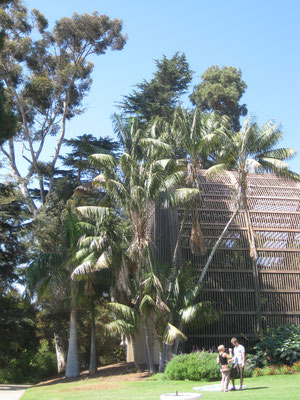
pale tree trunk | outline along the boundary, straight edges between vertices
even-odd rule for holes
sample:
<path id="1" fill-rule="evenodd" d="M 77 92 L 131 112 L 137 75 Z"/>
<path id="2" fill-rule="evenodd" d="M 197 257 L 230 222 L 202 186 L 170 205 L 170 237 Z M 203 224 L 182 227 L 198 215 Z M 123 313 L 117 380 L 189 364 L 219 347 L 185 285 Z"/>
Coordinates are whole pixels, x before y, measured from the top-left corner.
<path id="1" fill-rule="evenodd" d="M 55 167 L 59 154 L 63 141 L 65 135 L 66 123 L 67 113 L 69 102 L 69 92 L 66 96 L 66 100 L 63 103 L 63 108 L 62 123 L 60 135 L 55 149 L 55 153 L 53 157 L 53 159 L 51 163 L 51 174 L 49 182 L 49 189 L 48 194 L 52 194 L 54 187 L 54 175 Z"/>
<path id="2" fill-rule="evenodd" d="M 57 363 L 57 367 L 58 373 L 62 373 L 65 372 L 66 369 L 67 353 L 64 339 L 57 333 L 55 333 L 54 336 L 55 342 L 55 346 Z"/>
<path id="3" fill-rule="evenodd" d="M 178 264 L 178 255 L 179 247 L 183 230 L 186 220 L 188 213 L 188 209 L 185 209 L 182 219 L 181 223 L 176 242 L 174 249 L 172 260 L 172 266 L 173 272 L 170 279 L 169 290 L 169 295 L 171 294 L 174 286 L 175 280 L 178 274 L 179 269 Z"/>
<path id="4" fill-rule="evenodd" d="M 136 339 L 133 335 L 131 338 L 131 340 L 133 353 L 134 361 L 135 366 L 137 371 L 141 371 L 140 364 L 139 366 L 138 359 L 137 350 Z"/>
<path id="5" fill-rule="evenodd" d="M 149 367 L 150 373 L 155 373 L 155 368 L 153 363 L 152 350 L 151 346 L 150 339 L 149 329 L 147 321 L 144 321 L 144 333 L 145 341 L 146 353 L 148 361 L 148 365 Z"/>
<path id="6" fill-rule="evenodd" d="M 201 284 L 203 280 L 210 265 L 214 255 L 219 245 L 223 239 L 231 224 L 234 219 L 238 213 L 239 211 L 239 206 L 237 206 L 233 214 L 223 230 L 221 234 L 210 253 L 210 254 L 205 265 L 197 282 L 197 286 L 198 286 L 197 290 L 195 294 L 195 298 L 199 293 L 201 288 Z"/>
<path id="7" fill-rule="evenodd" d="M 168 350 L 168 344 L 164 342 L 162 347 L 160 359 L 159 370 L 160 373 L 163 373 L 165 370 L 167 362 Z"/>
<path id="8" fill-rule="evenodd" d="M 65 373 L 66 378 L 78 377 L 79 375 L 78 351 L 77 344 L 77 325 L 76 327 L 77 319 L 77 312 L 75 308 L 73 307 L 71 311 L 70 320 L 70 328 L 69 341 L 67 361 L 66 374 Z"/>
<path id="9" fill-rule="evenodd" d="M 94 302 L 92 299 L 91 312 L 91 342 L 90 355 L 89 374 L 91 375 L 95 375 L 97 371 L 97 357 L 96 346 L 95 327 L 95 309 Z"/>

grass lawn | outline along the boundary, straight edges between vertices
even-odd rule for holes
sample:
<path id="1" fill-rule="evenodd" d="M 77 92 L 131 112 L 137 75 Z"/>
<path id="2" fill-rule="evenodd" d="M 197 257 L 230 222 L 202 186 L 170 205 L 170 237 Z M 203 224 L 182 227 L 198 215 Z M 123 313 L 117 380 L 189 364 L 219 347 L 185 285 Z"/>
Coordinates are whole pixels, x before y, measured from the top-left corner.
<path id="1" fill-rule="evenodd" d="M 212 383 L 185 381 L 152 381 L 148 380 L 132 382 L 124 381 L 123 382 L 121 376 L 119 380 L 106 381 L 101 378 L 87 379 L 75 382 L 63 383 L 34 387 L 27 390 L 20 400 L 71 400 L 75 399 L 92 400 L 159 400 L 160 394 L 177 391 L 182 392 L 193 392 L 192 388 L 196 386 L 203 386 Z M 246 400 L 250 399 L 263 400 L 300 400 L 300 375 L 283 375 L 281 376 L 266 376 L 246 379 L 244 384 L 248 387 L 242 391 L 224 393 L 220 392 L 202 392 L 202 400 L 231 398 L 235 400 Z"/>

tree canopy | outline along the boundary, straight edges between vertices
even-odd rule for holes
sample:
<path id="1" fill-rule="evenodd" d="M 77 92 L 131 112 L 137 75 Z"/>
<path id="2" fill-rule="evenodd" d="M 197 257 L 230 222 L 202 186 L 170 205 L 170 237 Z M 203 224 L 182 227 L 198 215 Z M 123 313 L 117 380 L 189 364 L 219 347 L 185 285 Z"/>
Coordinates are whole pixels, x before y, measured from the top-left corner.
<path id="1" fill-rule="evenodd" d="M 242 79 L 242 74 L 241 70 L 233 67 L 225 66 L 221 68 L 218 66 L 210 66 L 201 76 L 202 82 L 194 88 L 194 90 L 190 98 L 193 104 L 197 106 L 202 111 L 218 111 L 221 115 L 225 115 L 230 118 L 233 131 L 239 131 L 240 127 L 240 117 L 247 115 L 247 109 L 245 104 L 238 104 L 247 87 L 246 83 Z"/>
<path id="2" fill-rule="evenodd" d="M 82 111 L 82 100 L 89 90 L 92 82 L 91 77 L 93 65 L 89 60 L 90 55 L 103 55 L 108 49 L 121 50 L 126 42 L 126 36 L 122 34 L 122 21 L 118 19 L 111 19 L 105 15 L 100 15 L 96 11 L 92 15 L 86 14 L 80 15 L 76 13 L 70 18 L 65 17 L 57 21 L 53 29 L 48 31 L 48 21 L 38 10 L 34 9 L 29 13 L 20 0 L 16 0 L 9 6 L 1 8 L 0 17 L 0 23 L 5 32 L 4 46 L 0 56 L 0 73 L 4 81 L 8 105 L 16 114 L 18 118 L 18 126 L 16 139 L 22 143 L 22 150 L 19 154 L 12 139 L 9 144 L 9 148 L 1 148 L 9 163 L 16 183 L 19 187 L 32 214 L 36 214 L 38 206 L 31 195 L 28 186 L 32 177 L 36 177 L 39 184 L 40 203 L 45 204 L 48 196 L 53 190 L 55 169 L 65 134 L 66 122 Z M 48 190 L 45 189 L 44 176 L 43 171 L 39 163 L 46 139 L 49 135 L 58 137 L 51 161 L 47 162 L 49 185 Z M 24 176 L 18 169 L 16 155 L 22 156 L 28 163 L 28 172 Z"/>
<path id="3" fill-rule="evenodd" d="M 153 77 L 150 81 L 144 80 L 143 82 L 136 85 L 136 89 L 129 95 L 123 97 L 124 101 L 120 103 L 120 107 L 123 112 L 129 114 L 139 114 L 143 120 L 148 122 L 157 116 L 164 118 L 166 120 L 171 121 L 174 110 L 178 103 L 180 96 L 186 92 L 192 79 L 192 72 L 187 61 L 184 53 L 176 52 L 173 57 L 169 58 L 165 56 L 160 60 L 155 60 L 156 70 Z"/>

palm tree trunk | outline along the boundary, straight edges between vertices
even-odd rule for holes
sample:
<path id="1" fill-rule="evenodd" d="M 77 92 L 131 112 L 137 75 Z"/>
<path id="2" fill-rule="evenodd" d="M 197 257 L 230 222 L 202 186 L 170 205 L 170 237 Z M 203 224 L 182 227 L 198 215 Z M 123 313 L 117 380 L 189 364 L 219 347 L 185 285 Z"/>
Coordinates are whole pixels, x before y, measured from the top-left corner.
<path id="1" fill-rule="evenodd" d="M 248 231 L 248 236 L 250 251 L 250 255 L 252 263 L 252 267 L 253 281 L 255 293 L 255 299 L 257 319 L 256 328 L 256 334 L 260 334 L 262 327 L 262 316 L 260 298 L 259 272 L 257 266 L 257 260 L 258 256 L 255 241 L 255 234 L 251 222 L 250 215 L 247 198 L 246 194 L 246 190 L 247 189 L 243 188 L 243 200 L 245 207 L 245 218 Z"/>
<path id="2" fill-rule="evenodd" d="M 184 212 L 179 231 L 174 249 L 172 260 L 172 267 L 173 271 L 170 278 L 170 282 L 168 292 L 168 297 L 172 292 L 175 281 L 176 278 L 178 274 L 179 268 L 177 260 L 178 260 L 178 255 L 179 247 L 183 230 L 186 220 L 188 213 L 188 209 L 186 208 Z"/>
<path id="3" fill-rule="evenodd" d="M 141 371 L 140 364 L 139 366 L 137 352 L 136 339 L 133 335 L 131 338 L 133 354 L 135 367 L 136 367 L 137 372 Z"/>
<path id="4" fill-rule="evenodd" d="M 76 324 L 77 320 L 77 312 L 75 308 L 76 307 L 72 307 L 70 317 L 70 328 L 69 343 L 67 360 L 66 375 L 65 373 L 66 378 L 78 377 L 79 375 L 78 353 L 77 344 L 77 328 Z"/>
<path id="5" fill-rule="evenodd" d="M 63 373 L 66 369 L 67 354 L 66 349 L 65 342 L 63 338 L 58 332 L 54 333 L 55 346 L 57 363 L 57 367 L 58 373 Z"/>
<path id="6" fill-rule="evenodd" d="M 91 303 L 91 342 L 90 355 L 89 374 L 91 375 L 95 375 L 97 371 L 97 357 L 96 346 L 95 327 L 95 308 L 94 301 L 92 298 Z"/>
<path id="7" fill-rule="evenodd" d="M 149 329 L 147 321 L 144 321 L 144 334 L 146 350 L 149 367 L 150 373 L 155 373 L 155 368 L 153 362 L 150 340 Z"/>
<path id="8" fill-rule="evenodd" d="M 159 372 L 162 373 L 165 371 L 166 366 L 167 362 L 168 348 L 168 343 L 167 345 L 164 341 L 162 348 L 159 367 Z"/>
<path id="9" fill-rule="evenodd" d="M 233 214 L 223 230 L 221 234 L 210 253 L 210 254 L 205 265 L 199 278 L 197 282 L 197 286 L 198 286 L 197 290 L 195 294 L 195 298 L 199 293 L 201 288 L 201 284 L 206 274 L 208 268 L 219 245 L 223 239 L 232 222 L 236 216 L 239 210 L 239 206 L 238 204 Z"/>

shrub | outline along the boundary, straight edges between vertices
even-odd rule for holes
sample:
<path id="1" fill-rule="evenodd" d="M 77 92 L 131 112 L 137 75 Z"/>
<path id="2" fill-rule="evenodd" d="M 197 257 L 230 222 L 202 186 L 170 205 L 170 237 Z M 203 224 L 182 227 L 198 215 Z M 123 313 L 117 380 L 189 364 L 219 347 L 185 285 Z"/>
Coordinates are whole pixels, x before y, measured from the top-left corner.
<path id="1" fill-rule="evenodd" d="M 254 348 L 256 352 L 256 361 L 259 366 L 263 366 L 269 364 L 284 364 L 291 365 L 300 358 L 300 326 L 292 325 L 280 325 L 270 329 L 267 335 L 263 336 L 261 340 Z"/>
<path id="2" fill-rule="evenodd" d="M 185 380 L 185 379 L 201 381 L 202 380 L 213 380 L 221 378 L 220 367 L 216 362 L 217 354 L 213 354 L 206 352 L 196 352 L 189 354 L 185 354 L 174 356 L 171 361 L 167 364 L 166 369 L 164 374 L 170 379 L 175 380 Z"/>
<path id="3" fill-rule="evenodd" d="M 167 365 L 164 374 L 164 378 L 175 380 L 185 380 L 185 379 L 198 381 L 205 380 L 216 380 L 221 379 L 220 367 L 217 363 L 217 353 L 212 353 L 203 351 L 199 351 L 188 354 L 183 354 L 173 357 L 171 361 Z M 254 356 L 250 355 L 246 357 L 246 363 L 244 373 L 244 377 L 251 377 L 256 366 L 253 360 Z"/>

